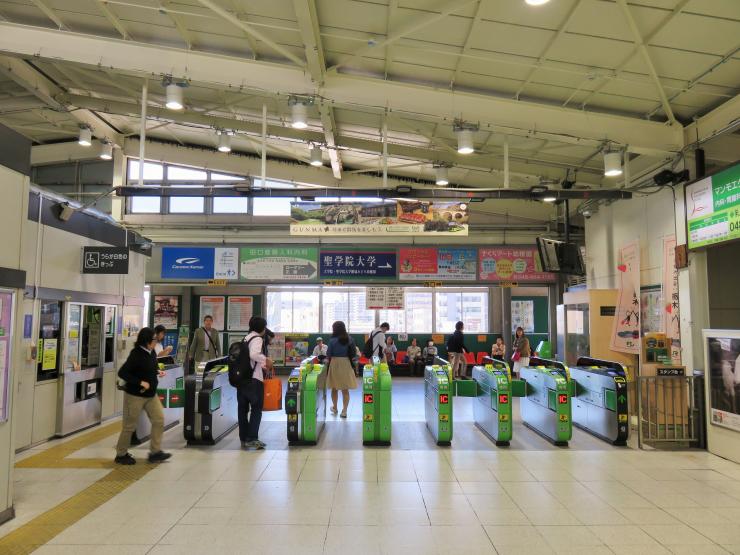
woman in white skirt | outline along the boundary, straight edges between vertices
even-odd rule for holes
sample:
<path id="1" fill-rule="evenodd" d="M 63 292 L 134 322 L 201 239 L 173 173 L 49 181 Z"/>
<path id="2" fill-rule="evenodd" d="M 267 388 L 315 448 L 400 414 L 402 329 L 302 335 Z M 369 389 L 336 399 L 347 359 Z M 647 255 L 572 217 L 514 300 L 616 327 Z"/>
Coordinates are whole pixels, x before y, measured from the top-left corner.
<path id="1" fill-rule="evenodd" d="M 356 389 L 357 385 L 353 365 L 353 360 L 356 354 L 356 347 L 351 337 L 349 336 L 344 321 L 335 321 L 332 326 L 332 336 L 328 346 L 327 357 L 329 361 L 327 386 L 331 391 L 332 405 L 331 409 L 332 414 L 337 414 L 338 393 L 341 389 L 343 405 L 340 417 L 346 418 L 349 401 L 349 389 Z"/>
<path id="2" fill-rule="evenodd" d="M 522 336 L 518 342 L 518 344 L 514 352 L 512 359 L 514 363 L 512 371 L 513 376 L 519 377 L 521 368 L 529 366 L 531 351 L 529 341 L 526 337 Z"/>

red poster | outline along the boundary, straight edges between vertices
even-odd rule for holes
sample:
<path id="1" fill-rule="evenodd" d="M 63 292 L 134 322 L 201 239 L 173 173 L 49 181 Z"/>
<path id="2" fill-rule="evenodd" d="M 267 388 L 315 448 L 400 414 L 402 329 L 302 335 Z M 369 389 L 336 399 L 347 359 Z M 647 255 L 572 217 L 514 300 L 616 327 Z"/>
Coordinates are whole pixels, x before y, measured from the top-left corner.
<path id="1" fill-rule="evenodd" d="M 438 257 L 436 248 L 399 248 L 399 257 L 400 279 L 404 279 L 404 274 L 427 274 L 436 275 L 438 272 Z"/>
<path id="2" fill-rule="evenodd" d="M 550 273 L 543 272 L 541 266 L 537 248 L 533 246 L 515 246 L 503 247 L 483 248 L 479 249 L 479 268 L 480 280 L 495 282 L 505 281 L 524 282 L 555 282 L 555 276 Z"/>

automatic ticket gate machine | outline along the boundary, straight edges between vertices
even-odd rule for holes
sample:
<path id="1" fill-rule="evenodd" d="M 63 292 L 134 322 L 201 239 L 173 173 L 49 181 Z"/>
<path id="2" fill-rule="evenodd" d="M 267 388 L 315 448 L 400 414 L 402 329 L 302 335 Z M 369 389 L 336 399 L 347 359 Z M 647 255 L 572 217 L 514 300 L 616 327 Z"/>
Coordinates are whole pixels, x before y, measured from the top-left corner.
<path id="1" fill-rule="evenodd" d="M 392 426 L 391 422 L 392 384 L 392 378 L 387 364 L 378 362 L 377 357 L 373 357 L 373 364 L 369 364 L 364 367 L 363 374 L 363 446 L 389 446 L 391 442 L 391 436 Z"/>
<path id="2" fill-rule="evenodd" d="M 449 364 L 441 365 L 435 365 L 425 367 L 425 418 L 427 427 L 439 446 L 450 446 L 453 435 L 453 394 L 452 387 L 453 383 L 451 366 Z M 436 360 L 443 362 L 442 358 Z"/>
<path id="3" fill-rule="evenodd" d="M 512 398 L 514 394 L 510 368 L 506 362 L 495 359 L 490 359 L 486 365 L 473 367 L 472 376 L 477 385 L 477 396 L 474 402 L 473 409 L 475 425 L 493 440 L 497 446 L 508 446 L 512 437 L 513 428 L 512 415 Z"/>
<path id="4" fill-rule="evenodd" d="M 573 424 L 590 433 L 615 445 L 623 446 L 627 443 L 629 427 L 627 384 L 627 373 L 624 366 L 616 362 L 580 357 L 575 367 L 570 367 L 571 379 L 576 383 L 572 411 Z"/>
<path id="5" fill-rule="evenodd" d="M 285 409 L 287 417 L 287 436 L 289 445 L 316 445 L 325 425 L 328 400 L 326 388 L 327 365 L 318 363 L 318 358 L 312 357 L 301 362 L 300 366 L 294 369 L 289 376 L 285 402 Z"/>
<path id="6" fill-rule="evenodd" d="M 228 357 L 221 357 L 196 364 L 195 373 L 185 376 L 185 399 L 183 432 L 188 445 L 213 445 L 238 426 L 237 391 L 228 381 Z"/>
<path id="7" fill-rule="evenodd" d="M 528 366 L 521 369 L 521 379 L 526 383 L 524 395 L 521 400 L 520 407 L 521 418 L 525 425 L 542 436 L 559 446 L 567 446 L 572 436 L 572 411 L 571 400 L 574 382 L 571 382 L 568 367 L 560 362 L 532 357 Z"/>

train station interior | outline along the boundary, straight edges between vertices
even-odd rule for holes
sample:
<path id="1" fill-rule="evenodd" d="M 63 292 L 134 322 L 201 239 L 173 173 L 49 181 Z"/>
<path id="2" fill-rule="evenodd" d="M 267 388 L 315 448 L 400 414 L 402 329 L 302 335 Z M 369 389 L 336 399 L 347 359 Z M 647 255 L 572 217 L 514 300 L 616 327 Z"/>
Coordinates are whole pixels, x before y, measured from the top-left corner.
<path id="1" fill-rule="evenodd" d="M 331 554 L 740 554 L 740 293 L 736 271 L 740 250 L 740 0 L 0 0 L 0 356 L 0 555 Z"/>

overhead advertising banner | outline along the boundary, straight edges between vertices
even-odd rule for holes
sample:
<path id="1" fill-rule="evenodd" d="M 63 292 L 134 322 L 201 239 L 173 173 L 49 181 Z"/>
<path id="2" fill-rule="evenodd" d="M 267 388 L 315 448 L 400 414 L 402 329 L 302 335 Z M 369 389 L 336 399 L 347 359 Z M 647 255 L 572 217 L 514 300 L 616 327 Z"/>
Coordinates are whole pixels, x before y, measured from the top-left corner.
<path id="1" fill-rule="evenodd" d="M 538 252 L 536 246 L 520 246 L 516 246 L 484 248 L 479 249 L 479 266 L 480 280 L 494 282 L 506 281 L 521 282 L 552 282 L 556 281 L 554 274 L 543 272 Z"/>
<path id="2" fill-rule="evenodd" d="M 366 287 L 366 310 L 404 310 L 404 289 L 401 287 Z"/>
<path id="3" fill-rule="evenodd" d="M 671 359 L 674 364 L 681 364 L 681 345 L 679 300 L 678 279 L 678 270 L 676 266 L 675 254 L 676 246 L 676 237 L 673 235 L 664 239 L 663 282 L 664 330 L 668 338 L 671 339 Z"/>
<path id="4" fill-rule="evenodd" d="M 441 248 L 427 247 L 410 247 L 399 249 L 399 280 L 452 280 L 475 281 L 477 277 L 477 268 L 478 252 L 476 248 L 451 248 L 445 247 Z"/>
<path id="5" fill-rule="evenodd" d="M 640 247 L 639 240 L 635 240 L 626 244 L 620 249 L 617 269 L 620 277 L 620 283 L 618 293 L 618 300 L 615 313 L 610 348 L 615 351 L 627 353 L 640 354 L 640 317 L 641 313 L 640 298 Z"/>
<path id="6" fill-rule="evenodd" d="M 740 238 L 740 163 L 732 167 L 685 187 L 685 197 L 688 243 L 688 248 L 693 249 Z"/>
<path id="7" fill-rule="evenodd" d="M 395 250 L 373 250 L 364 251 L 344 249 L 340 250 L 329 250 L 321 249 L 319 261 L 319 278 L 324 279 L 377 279 L 381 278 L 392 279 L 396 278 L 397 271 Z"/>
<path id="8" fill-rule="evenodd" d="M 435 202 L 412 200 L 408 201 L 339 203 L 299 202 L 291 203 L 291 213 L 290 234 L 302 236 L 352 236 L 357 235 L 366 236 L 370 234 L 382 236 L 451 235 L 464 236 L 468 235 L 468 203 L 452 202 Z"/>
<path id="9" fill-rule="evenodd" d="M 246 247 L 241 249 L 240 275 L 242 279 L 270 282 L 279 281 L 305 281 L 314 279 L 317 275 L 317 267 L 318 247 L 279 247 Z"/>
<path id="10" fill-rule="evenodd" d="M 162 250 L 162 262 L 161 277 L 168 279 L 214 279 L 214 274 L 215 255 L 214 248 L 200 247 L 164 247 Z"/>

